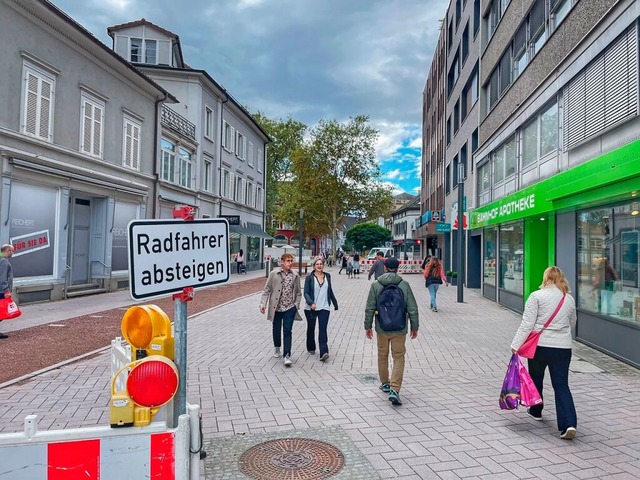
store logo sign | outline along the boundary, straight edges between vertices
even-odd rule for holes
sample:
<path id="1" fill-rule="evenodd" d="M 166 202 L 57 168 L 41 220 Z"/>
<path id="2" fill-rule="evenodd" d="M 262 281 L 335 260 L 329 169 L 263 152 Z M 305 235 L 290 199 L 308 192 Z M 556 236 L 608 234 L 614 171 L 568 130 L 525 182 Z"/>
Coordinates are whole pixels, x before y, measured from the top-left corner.
<path id="1" fill-rule="evenodd" d="M 508 201 L 485 212 L 479 212 L 475 213 L 474 224 L 491 222 L 503 220 L 511 216 L 517 214 L 519 218 L 528 211 L 535 209 L 535 192 L 521 198 Z"/>

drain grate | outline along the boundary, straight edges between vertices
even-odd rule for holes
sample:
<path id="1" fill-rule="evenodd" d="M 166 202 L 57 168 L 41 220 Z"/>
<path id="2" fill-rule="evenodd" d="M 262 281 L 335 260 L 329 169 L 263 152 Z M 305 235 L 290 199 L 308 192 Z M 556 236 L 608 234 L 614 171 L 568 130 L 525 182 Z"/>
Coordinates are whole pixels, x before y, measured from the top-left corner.
<path id="1" fill-rule="evenodd" d="M 261 443 L 245 451 L 239 459 L 239 466 L 242 473 L 255 480 L 266 480 L 270 479 L 287 480 L 318 480 L 328 478 L 338 473 L 344 467 L 344 457 L 341 451 L 329 443 L 305 438 L 284 438 Z"/>

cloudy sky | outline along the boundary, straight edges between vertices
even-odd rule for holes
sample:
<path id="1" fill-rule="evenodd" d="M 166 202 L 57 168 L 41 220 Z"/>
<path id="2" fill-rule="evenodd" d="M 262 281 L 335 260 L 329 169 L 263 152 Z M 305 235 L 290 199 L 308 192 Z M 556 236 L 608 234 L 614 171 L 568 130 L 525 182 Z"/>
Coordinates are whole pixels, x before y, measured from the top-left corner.
<path id="1" fill-rule="evenodd" d="M 445 16 L 448 0 L 192 0 L 187 2 L 170 0 L 52 0 L 55 4 L 111 47 L 111 41 L 106 32 L 106 27 L 144 18 L 179 35 L 186 62 L 192 67 L 205 70 L 251 111 L 259 110 L 273 118 L 290 116 L 311 126 L 321 119 L 344 121 L 357 114 L 368 114 L 373 126 L 379 130 L 378 156 L 384 180 L 394 185 L 397 192 L 418 193 L 420 178 L 421 97 L 438 34 L 439 20 Z"/>

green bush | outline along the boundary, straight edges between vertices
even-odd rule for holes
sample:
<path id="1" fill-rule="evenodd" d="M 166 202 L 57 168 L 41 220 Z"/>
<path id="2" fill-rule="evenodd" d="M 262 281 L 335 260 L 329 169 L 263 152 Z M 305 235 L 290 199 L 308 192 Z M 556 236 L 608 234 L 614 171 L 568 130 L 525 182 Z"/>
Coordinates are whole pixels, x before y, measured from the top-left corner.
<path id="1" fill-rule="evenodd" d="M 446 271 L 446 276 L 452 278 L 457 278 L 457 272 L 449 270 L 450 271 Z"/>

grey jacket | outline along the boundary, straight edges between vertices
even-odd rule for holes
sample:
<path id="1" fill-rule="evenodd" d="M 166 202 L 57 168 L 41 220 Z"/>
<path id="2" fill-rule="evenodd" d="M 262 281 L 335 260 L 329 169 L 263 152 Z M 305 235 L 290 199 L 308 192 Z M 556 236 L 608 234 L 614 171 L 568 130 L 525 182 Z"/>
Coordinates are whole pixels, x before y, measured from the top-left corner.
<path id="1" fill-rule="evenodd" d="M 12 267 L 9 261 L 6 257 L 0 255 L 0 293 L 2 295 L 8 291 L 10 292 L 13 287 L 13 278 Z"/>
<path id="2" fill-rule="evenodd" d="M 371 329 L 375 318 L 375 328 L 376 332 L 388 335 L 394 335 L 399 334 L 406 335 L 410 324 L 411 331 L 418 331 L 419 327 L 419 323 L 418 306 L 409 284 L 403 280 L 401 276 L 394 272 L 387 272 L 382 275 L 375 281 L 371 285 L 366 305 L 364 325 L 366 331 Z M 380 327 L 377 317 L 377 303 L 378 297 L 387 284 L 393 284 L 397 285 L 403 293 L 405 298 L 406 309 L 410 322 L 408 322 L 403 330 L 394 332 L 383 331 Z"/>
<path id="3" fill-rule="evenodd" d="M 260 306 L 267 306 L 267 318 L 269 321 L 273 321 L 275 316 L 277 306 L 282 290 L 282 283 L 283 278 L 282 273 L 282 268 L 276 268 L 271 272 L 265 285 L 263 293 L 261 297 Z M 300 285 L 300 279 L 298 275 L 295 271 L 291 270 L 294 276 L 293 285 L 294 303 L 297 309 L 296 312 L 295 320 L 303 320 L 299 313 L 299 307 L 302 296 L 302 293 Z"/>
<path id="4" fill-rule="evenodd" d="M 384 261 L 379 258 L 377 258 L 370 270 L 368 275 L 368 279 L 371 279 L 372 274 L 373 275 L 375 280 L 377 280 L 383 273 L 384 275 Z"/>

